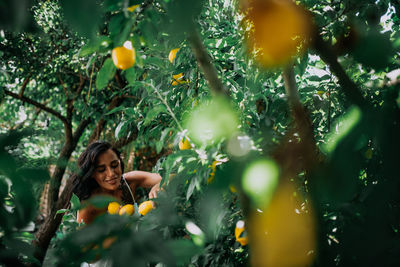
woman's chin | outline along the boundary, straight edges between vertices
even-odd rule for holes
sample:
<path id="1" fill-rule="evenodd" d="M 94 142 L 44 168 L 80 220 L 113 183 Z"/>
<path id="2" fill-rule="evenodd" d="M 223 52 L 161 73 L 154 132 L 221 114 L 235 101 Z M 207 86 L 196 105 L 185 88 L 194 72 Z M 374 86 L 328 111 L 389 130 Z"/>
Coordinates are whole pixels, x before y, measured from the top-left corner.
<path id="1" fill-rule="evenodd" d="M 119 182 L 113 183 L 108 183 L 106 182 L 102 184 L 101 187 L 105 190 L 110 191 L 114 191 L 118 189 L 120 185 L 120 183 Z"/>

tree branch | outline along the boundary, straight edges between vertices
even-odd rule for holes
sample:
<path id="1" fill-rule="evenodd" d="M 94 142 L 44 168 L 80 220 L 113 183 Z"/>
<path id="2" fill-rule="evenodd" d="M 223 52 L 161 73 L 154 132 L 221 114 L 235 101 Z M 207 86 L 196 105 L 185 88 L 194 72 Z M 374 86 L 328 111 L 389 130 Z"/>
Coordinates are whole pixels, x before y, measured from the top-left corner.
<path id="1" fill-rule="evenodd" d="M 293 68 L 293 64 L 291 63 L 292 64 L 288 64 L 284 70 L 282 75 L 284 79 L 285 88 L 289 103 L 291 106 L 301 105 L 295 79 L 295 76 Z"/>
<path id="2" fill-rule="evenodd" d="M 85 84 L 86 78 L 82 76 L 80 72 L 79 71 L 79 76 L 80 82 L 77 90 L 76 93 L 75 97 L 73 98 L 74 102 L 81 93 L 83 89 Z"/>
<path id="3" fill-rule="evenodd" d="M 104 128 L 106 124 L 106 121 L 103 116 L 98 122 L 92 132 L 92 133 L 89 138 L 89 143 L 90 143 L 98 139 L 99 139 L 100 135 Z M 125 98 L 125 96 L 115 96 L 111 101 L 107 109 L 109 111 L 118 106 L 120 106 Z"/>
<path id="4" fill-rule="evenodd" d="M 117 141 L 113 143 L 113 147 L 117 149 L 119 149 L 125 146 L 133 141 L 137 139 L 138 133 L 138 129 L 135 127 L 132 133 L 126 138 L 120 139 Z"/>
<path id="5" fill-rule="evenodd" d="M 290 131 L 286 135 L 285 140 L 277 150 L 274 155 L 280 159 L 281 165 L 286 167 L 286 171 L 293 174 L 298 173 L 302 168 L 309 170 L 314 164 L 316 162 L 318 149 L 315 141 L 312 122 L 300 101 L 294 73 L 293 64 L 289 64 L 283 71 L 284 84 L 295 125 L 295 129 Z M 294 142 L 290 139 L 295 139 L 295 133 L 297 133 L 300 139 L 299 142 Z M 302 162 L 298 161 L 302 158 Z"/>
<path id="6" fill-rule="evenodd" d="M 22 97 L 24 93 L 26 87 L 29 82 L 32 75 L 30 73 L 25 79 L 21 87 L 20 91 L 19 96 Z"/>
<path id="7" fill-rule="evenodd" d="M 210 87 L 212 93 L 215 95 L 229 96 L 228 92 L 218 77 L 217 71 L 214 66 L 211 62 L 211 58 L 207 52 L 196 29 L 193 27 L 192 31 L 188 35 L 188 40 L 191 45 L 194 54 L 199 64 Z"/>
<path id="8" fill-rule="evenodd" d="M 89 119 L 82 120 L 76 129 L 73 135 L 73 143 L 74 143 L 76 147 L 76 145 L 78 142 L 84 131 L 91 122 L 92 120 L 91 118 L 87 118 Z"/>
<path id="9" fill-rule="evenodd" d="M 57 210 L 68 208 L 69 206 L 69 202 L 71 198 L 73 190 L 75 177 L 74 179 L 73 177 L 68 179 L 65 187 L 59 199 L 58 199 L 54 209 L 51 210 L 49 215 L 46 217 L 45 221 L 41 226 L 39 230 L 35 235 L 36 239 L 32 242 L 35 247 L 34 255 L 42 264 L 49 245 L 52 238 L 55 234 L 59 225 L 60 225 L 63 215 L 64 214 L 56 214 Z"/>
<path id="10" fill-rule="evenodd" d="M 20 96 L 8 90 L 4 89 L 4 93 L 14 98 L 30 104 L 35 106 L 53 115 L 61 120 L 64 124 L 64 125 L 68 125 L 69 123 L 67 119 L 62 115 L 58 112 L 36 101 L 31 99 L 24 96 Z"/>
<path id="11" fill-rule="evenodd" d="M 319 33 L 315 33 L 314 38 L 314 48 L 324 62 L 326 62 L 332 72 L 338 79 L 338 81 L 344 93 L 349 100 L 360 107 L 364 107 L 369 106 L 367 102 L 363 97 L 360 90 L 355 83 L 351 80 L 342 67 L 338 62 L 338 58 L 332 46 L 331 46 L 326 42 L 324 41 Z"/>
<path id="12" fill-rule="evenodd" d="M 123 79 L 122 78 L 120 74 L 120 72 L 118 69 L 115 74 L 115 78 L 120 88 L 121 89 L 125 88 L 126 84 L 125 80 Z"/>

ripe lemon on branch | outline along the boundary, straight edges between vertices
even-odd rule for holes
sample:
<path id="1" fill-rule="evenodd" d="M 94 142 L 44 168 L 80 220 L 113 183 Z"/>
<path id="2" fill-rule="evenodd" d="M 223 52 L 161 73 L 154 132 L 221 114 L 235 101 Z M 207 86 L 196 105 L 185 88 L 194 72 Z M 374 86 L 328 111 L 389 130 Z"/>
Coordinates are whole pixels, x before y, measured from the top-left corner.
<path id="1" fill-rule="evenodd" d="M 172 49 L 169 54 L 169 57 L 168 58 L 171 63 L 173 63 L 174 60 L 178 51 L 179 51 L 179 48 L 174 48 L 176 49 Z"/>
<path id="2" fill-rule="evenodd" d="M 118 213 L 120 209 L 120 204 L 117 202 L 110 202 L 108 206 L 108 210 L 107 208 L 109 214 L 118 214 Z"/>
<path id="3" fill-rule="evenodd" d="M 131 67 L 135 64 L 136 59 L 136 55 L 135 50 L 132 46 L 132 44 L 130 41 L 126 41 L 123 46 L 119 47 L 115 47 L 112 51 L 112 57 L 114 65 L 119 69 L 125 70 Z"/>
<path id="4" fill-rule="evenodd" d="M 145 215 L 153 209 L 154 207 L 153 201 L 145 201 L 141 203 L 138 208 L 138 213 L 142 215 L 143 216 Z"/>
<path id="5" fill-rule="evenodd" d="M 235 229 L 235 233 L 236 241 L 240 243 L 243 247 L 244 246 L 248 244 L 248 239 L 247 235 L 245 236 L 242 235 L 242 234 L 245 230 L 245 225 L 244 221 L 240 220 L 239 220 L 236 225 Z"/>
<path id="6" fill-rule="evenodd" d="M 119 215 L 123 215 L 127 214 L 128 215 L 132 215 L 134 213 L 135 209 L 133 205 L 131 204 L 127 204 L 122 207 L 121 208 L 119 211 Z"/>
<path id="7" fill-rule="evenodd" d="M 212 170 L 209 177 L 207 181 L 208 184 L 212 183 L 215 177 L 216 167 L 218 163 L 219 165 L 219 161 L 213 161 L 212 165 L 208 166 L 211 167 Z"/>
<path id="8" fill-rule="evenodd" d="M 182 150 L 191 149 L 192 147 L 190 143 L 186 137 L 183 137 L 180 142 L 179 145 L 179 149 Z"/>
<path id="9" fill-rule="evenodd" d="M 260 65 L 267 68 L 281 66 L 287 63 L 296 55 L 305 50 L 313 29 L 310 15 L 300 6 L 296 4 L 291 0 L 241 0 L 241 6 L 245 16 L 243 25 L 245 29 L 245 36 L 249 53 L 254 56 Z"/>
<path id="10" fill-rule="evenodd" d="M 171 80 L 172 84 L 172 86 L 175 86 L 179 84 L 184 84 L 188 82 L 184 79 L 184 74 L 182 73 L 178 73 L 180 74 L 172 75 L 173 79 Z"/>
<path id="11" fill-rule="evenodd" d="M 126 9 L 130 12 L 134 12 L 136 9 L 137 8 L 141 5 L 133 5 L 129 7 Z"/>

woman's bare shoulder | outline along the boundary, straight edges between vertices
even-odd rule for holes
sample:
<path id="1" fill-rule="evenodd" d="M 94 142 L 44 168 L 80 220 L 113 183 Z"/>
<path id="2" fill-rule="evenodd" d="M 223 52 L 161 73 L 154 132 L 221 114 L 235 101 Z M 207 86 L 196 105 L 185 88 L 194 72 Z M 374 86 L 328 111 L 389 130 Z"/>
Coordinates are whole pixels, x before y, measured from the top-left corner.
<path id="1" fill-rule="evenodd" d="M 80 204 L 84 207 L 78 211 L 77 218 L 77 222 L 80 223 L 83 221 L 85 224 L 89 224 L 100 214 L 105 212 L 105 209 L 101 209 L 97 208 L 90 204 L 86 201 L 85 201 Z"/>

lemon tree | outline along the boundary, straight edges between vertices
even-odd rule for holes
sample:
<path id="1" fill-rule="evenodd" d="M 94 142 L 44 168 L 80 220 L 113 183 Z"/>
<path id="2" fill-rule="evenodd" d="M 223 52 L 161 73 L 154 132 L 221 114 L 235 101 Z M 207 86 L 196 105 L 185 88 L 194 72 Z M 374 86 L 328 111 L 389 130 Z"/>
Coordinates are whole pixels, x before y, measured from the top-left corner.
<path id="1" fill-rule="evenodd" d="M 85 1 L 72 0 L 56 2 L 23 1 L 24 5 L 6 4 L 0 20 L 0 62 L 1 134 L 10 133 L 23 129 L 33 130 L 19 142 L 1 141 L 0 188 L 1 208 L 0 247 L 8 253 L 0 254 L 0 265 L 42 264 L 47 265 L 79 264 L 107 258 L 116 266 L 149 265 L 186 266 L 306 265 L 329 266 L 400 265 L 397 254 L 398 232 L 397 162 L 399 127 L 398 55 L 399 5 L 396 1 L 316 1 L 312 0 L 182 1 Z M 81 202 L 75 197 L 69 198 L 69 175 L 75 172 L 75 160 L 85 146 L 94 139 L 106 139 L 122 149 L 126 171 L 137 169 L 159 173 L 163 178 L 158 198 L 149 200 L 147 190 L 139 188 L 134 192 L 138 204 L 153 201 L 156 208 L 142 216 L 115 216 L 107 212 L 110 199 L 91 199 L 101 215 L 89 226 L 76 224 L 76 211 Z M 49 169 L 53 179 L 31 167 Z M 33 218 L 40 213 L 47 218 L 43 224 Z M 119 203 L 110 206 L 111 213 L 120 212 Z M 49 196 L 42 190 L 46 181 L 50 182 Z M 146 205 L 138 209 L 143 213 L 151 209 Z M 123 209 L 132 213 L 132 205 Z M 43 198 L 48 199 L 49 207 L 44 204 Z"/>

